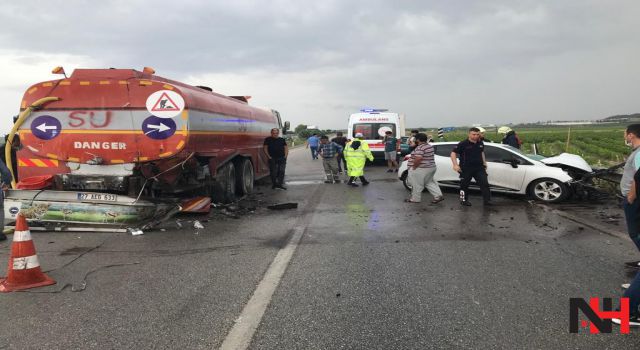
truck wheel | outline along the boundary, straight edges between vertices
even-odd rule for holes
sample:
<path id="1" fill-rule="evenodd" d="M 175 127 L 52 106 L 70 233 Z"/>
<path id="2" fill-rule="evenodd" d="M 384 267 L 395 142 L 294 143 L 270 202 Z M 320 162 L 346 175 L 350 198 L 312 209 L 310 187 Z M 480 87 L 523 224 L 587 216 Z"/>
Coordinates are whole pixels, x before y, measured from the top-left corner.
<path id="1" fill-rule="evenodd" d="M 236 193 L 241 196 L 249 194 L 253 192 L 255 178 L 254 173 L 253 165 L 250 160 L 245 158 L 236 163 L 237 170 L 236 177 Z"/>
<path id="2" fill-rule="evenodd" d="M 548 203 L 554 203 L 564 201 L 569 195 L 569 188 L 563 183 L 557 180 L 549 178 L 544 178 L 533 181 L 529 187 L 529 195 L 536 200 Z"/>
<path id="3" fill-rule="evenodd" d="M 212 192 L 212 199 L 217 202 L 228 203 L 233 202 L 236 198 L 235 194 L 236 186 L 236 176 L 235 167 L 233 163 L 229 162 L 218 170 L 218 173 L 216 177 L 216 182 L 213 187 Z"/>

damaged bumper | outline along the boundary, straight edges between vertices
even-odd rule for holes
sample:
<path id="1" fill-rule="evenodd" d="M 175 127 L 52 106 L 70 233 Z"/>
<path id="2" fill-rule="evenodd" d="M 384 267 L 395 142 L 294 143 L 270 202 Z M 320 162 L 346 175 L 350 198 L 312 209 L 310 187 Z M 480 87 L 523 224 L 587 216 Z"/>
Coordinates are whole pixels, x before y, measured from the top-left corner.
<path id="1" fill-rule="evenodd" d="M 175 201 L 158 201 L 138 200 L 132 197 L 120 195 L 94 192 L 84 192 L 37 190 L 7 190 L 5 194 L 4 205 L 4 226 L 13 226 L 18 212 L 24 214 L 33 229 L 64 231 L 96 231 L 125 232 L 128 227 L 149 227 L 180 211 L 182 207 Z"/>

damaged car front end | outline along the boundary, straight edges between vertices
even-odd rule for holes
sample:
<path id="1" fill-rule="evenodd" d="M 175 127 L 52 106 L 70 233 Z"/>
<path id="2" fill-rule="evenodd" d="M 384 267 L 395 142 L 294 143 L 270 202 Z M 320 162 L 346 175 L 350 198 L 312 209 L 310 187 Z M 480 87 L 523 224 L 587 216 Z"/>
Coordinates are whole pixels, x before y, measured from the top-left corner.
<path id="1" fill-rule="evenodd" d="M 547 165 L 560 168 L 570 175 L 573 180 L 568 183 L 573 198 L 581 200 L 600 200 L 611 197 L 615 193 L 621 177 L 619 170 L 624 166 L 625 162 L 606 168 L 594 169 L 581 157 L 575 154 L 563 153 L 560 155 L 546 158 L 540 157 L 539 161 Z"/>

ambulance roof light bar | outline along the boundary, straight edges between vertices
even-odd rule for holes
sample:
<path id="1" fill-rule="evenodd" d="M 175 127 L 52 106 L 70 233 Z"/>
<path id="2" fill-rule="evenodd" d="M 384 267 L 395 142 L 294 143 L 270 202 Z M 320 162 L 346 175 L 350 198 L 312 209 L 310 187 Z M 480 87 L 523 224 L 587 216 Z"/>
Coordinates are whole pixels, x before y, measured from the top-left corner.
<path id="1" fill-rule="evenodd" d="M 363 108 L 359 111 L 366 113 L 375 113 L 386 112 L 389 110 L 387 109 L 383 109 L 367 108 Z"/>

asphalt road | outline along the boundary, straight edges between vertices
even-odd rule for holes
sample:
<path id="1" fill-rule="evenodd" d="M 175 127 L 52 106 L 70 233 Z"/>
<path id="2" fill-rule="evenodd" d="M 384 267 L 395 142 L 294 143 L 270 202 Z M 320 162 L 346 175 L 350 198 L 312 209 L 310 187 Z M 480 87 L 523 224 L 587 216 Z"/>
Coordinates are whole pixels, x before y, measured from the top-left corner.
<path id="1" fill-rule="evenodd" d="M 288 191 L 275 191 L 263 185 L 235 211 L 217 209 L 202 219 L 206 229 L 193 229 L 193 217 L 180 217 L 182 229 L 172 220 L 159 229 L 137 237 L 122 233 L 33 233 L 40 263 L 59 284 L 26 292 L 0 295 L 0 349 L 219 348 L 234 329 L 254 319 L 256 327 L 238 337 L 252 349 L 427 349 L 435 348 L 576 349 L 637 348 L 639 333 L 599 335 L 569 333 L 569 297 L 619 297 L 621 284 L 630 280 L 621 264 L 638 256 L 629 241 L 576 222 L 514 196 L 495 196 L 496 206 L 484 209 L 476 193 L 473 207 L 461 208 L 454 192 L 446 192 L 446 200 L 438 204 L 410 204 L 402 202 L 408 194 L 399 181 L 380 166 L 366 168 L 371 185 L 352 189 L 343 184 L 323 184 L 321 160 L 313 161 L 305 149 L 292 150 L 287 171 Z M 297 202 L 298 209 L 275 211 L 266 209 L 267 204 Z M 0 261 L 8 261 L 10 242 L 0 242 Z M 598 205 L 593 205 L 593 216 L 584 207 L 580 213 L 586 222 L 596 216 Z M 250 300 L 265 308 L 263 314 L 246 305 Z M 274 294 L 261 292 L 270 286 Z"/>

